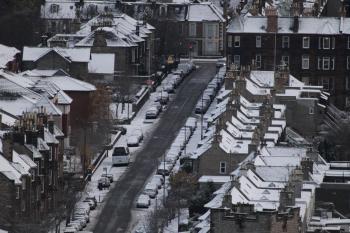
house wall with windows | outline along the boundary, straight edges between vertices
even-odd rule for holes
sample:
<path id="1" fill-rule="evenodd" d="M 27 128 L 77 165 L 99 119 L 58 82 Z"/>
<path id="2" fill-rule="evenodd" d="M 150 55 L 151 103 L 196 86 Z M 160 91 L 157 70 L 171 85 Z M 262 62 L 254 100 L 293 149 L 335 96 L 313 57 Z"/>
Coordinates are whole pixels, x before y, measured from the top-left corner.
<path id="1" fill-rule="evenodd" d="M 282 17 L 278 18 L 275 26 L 279 29 L 275 32 L 267 32 L 267 23 L 269 20 L 269 16 L 265 17 L 247 17 L 242 27 L 237 26 L 241 19 L 234 19 L 227 32 L 227 54 L 229 63 L 235 63 L 239 65 L 251 65 L 259 70 L 273 70 L 282 63 L 285 63 L 289 68 L 291 74 L 307 84 L 314 85 L 322 85 L 324 89 L 332 94 L 331 100 L 339 107 L 344 108 L 350 108 L 350 102 L 349 76 L 350 68 L 350 38 L 349 33 L 344 26 L 348 23 L 347 19 L 329 18 L 304 18 Z"/>

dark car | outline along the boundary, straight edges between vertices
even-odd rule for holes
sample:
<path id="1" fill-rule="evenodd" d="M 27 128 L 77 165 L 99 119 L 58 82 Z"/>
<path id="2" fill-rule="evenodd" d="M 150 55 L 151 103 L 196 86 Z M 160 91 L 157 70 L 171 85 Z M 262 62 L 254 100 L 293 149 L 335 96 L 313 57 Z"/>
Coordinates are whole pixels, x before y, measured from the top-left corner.
<path id="1" fill-rule="evenodd" d="M 113 175 L 111 174 L 106 174 L 104 173 L 100 176 L 103 177 L 107 177 L 109 179 L 110 183 L 113 183 L 114 179 L 113 181 Z"/>
<path id="2" fill-rule="evenodd" d="M 98 182 L 98 187 L 100 190 L 104 188 L 108 188 L 110 187 L 110 183 L 109 178 L 105 177 L 103 177 L 99 179 Z"/>

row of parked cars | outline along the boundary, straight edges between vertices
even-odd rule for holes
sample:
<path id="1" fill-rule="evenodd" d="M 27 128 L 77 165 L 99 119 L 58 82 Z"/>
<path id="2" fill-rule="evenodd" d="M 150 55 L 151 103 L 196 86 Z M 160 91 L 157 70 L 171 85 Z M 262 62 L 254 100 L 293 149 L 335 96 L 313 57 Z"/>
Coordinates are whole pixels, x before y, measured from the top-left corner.
<path id="1" fill-rule="evenodd" d="M 158 193 L 158 190 L 161 189 L 162 185 L 165 185 L 165 181 L 163 176 L 157 174 L 156 173 L 146 185 L 142 193 L 137 200 L 136 206 L 138 207 L 136 208 L 147 208 L 149 207 L 151 203 L 150 199 L 152 198 L 152 199 L 156 197 Z"/>
<path id="2" fill-rule="evenodd" d="M 197 119 L 193 117 L 189 117 L 186 122 L 185 124 L 180 130 L 177 136 L 169 149 L 166 153 L 163 160 L 158 167 L 157 172 L 157 173 L 161 175 L 166 176 L 170 175 L 171 172 L 180 156 L 181 156 L 184 149 L 189 140 L 197 126 Z"/>
<path id="3" fill-rule="evenodd" d="M 169 93 L 174 93 L 176 88 L 178 87 L 185 77 L 193 71 L 196 67 L 192 61 L 187 61 L 185 62 L 180 62 L 177 67 L 177 68 L 171 71 L 162 82 L 160 86 L 157 89 L 156 101 L 159 102 L 158 101 L 162 104 L 167 104 L 167 103 L 169 99 Z"/>
<path id="4" fill-rule="evenodd" d="M 166 153 L 163 160 L 158 167 L 157 172 L 146 185 L 142 193 L 137 200 L 136 206 L 139 208 L 148 208 L 150 204 L 150 200 L 156 197 L 160 188 L 164 185 L 165 180 L 165 176 L 171 175 L 170 174 L 177 161 L 181 155 L 185 145 L 187 144 L 190 138 L 195 130 L 197 126 L 197 119 L 193 117 L 189 117 L 184 125 L 179 132 L 176 138 L 169 149 Z"/>
<path id="5" fill-rule="evenodd" d="M 216 75 L 210 82 L 207 87 L 202 94 L 197 103 L 195 109 L 195 113 L 198 114 L 204 114 L 207 110 L 214 99 L 217 93 L 220 89 L 224 82 L 225 73 L 224 72 L 224 67 L 222 67 Z"/>
<path id="6" fill-rule="evenodd" d="M 90 221 L 90 211 L 94 210 L 97 206 L 97 201 L 95 197 L 86 197 L 83 201 L 76 204 L 74 210 L 73 209 L 73 214 L 70 221 L 66 226 L 63 232 L 66 233 L 75 233 L 83 230 Z"/>

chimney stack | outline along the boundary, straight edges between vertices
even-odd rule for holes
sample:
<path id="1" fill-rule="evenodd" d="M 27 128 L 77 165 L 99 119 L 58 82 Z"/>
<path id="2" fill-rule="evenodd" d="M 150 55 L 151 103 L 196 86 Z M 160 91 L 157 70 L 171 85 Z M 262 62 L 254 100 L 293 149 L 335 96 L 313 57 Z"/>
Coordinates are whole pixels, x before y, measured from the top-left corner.
<path id="1" fill-rule="evenodd" d="M 48 129 L 51 134 L 54 134 L 54 121 L 52 116 L 50 116 L 50 118 L 48 122 Z"/>
<path id="2" fill-rule="evenodd" d="M 139 36 L 140 34 L 140 26 L 138 22 L 137 21 L 136 28 L 136 35 Z"/>
<path id="3" fill-rule="evenodd" d="M 265 10 L 265 14 L 267 17 L 267 32 L 272 33 L 277 33 L 278 25 L 278 20 L 277 9 L 274 7 L 267 7 Z"/>
<path id="4" fill-rule="evenodd" d="M 313 174 L 313 161 L 309 158 L 303 158 L 301 162 L 301 166 L 303 174 L 303 179 L 305 180 L 309 180 L 310 176 L 309 178 L 309 173 Z"/>
<path id="5" fill-rule="evenodd" d="M 3 155 L 8 161 L 12 162 L 13 148 L 13 139 L 12 134 L 8 133 L 7 133 L 3 135 L 2 143 Z"/>

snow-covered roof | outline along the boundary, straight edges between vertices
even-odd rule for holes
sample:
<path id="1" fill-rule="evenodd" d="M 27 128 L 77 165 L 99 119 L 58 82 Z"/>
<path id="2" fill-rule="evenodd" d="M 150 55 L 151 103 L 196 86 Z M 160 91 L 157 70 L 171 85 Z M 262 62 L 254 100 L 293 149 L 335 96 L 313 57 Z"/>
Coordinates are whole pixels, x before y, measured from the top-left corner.
<path id="1" fill-rule="evenodd" d="M 16 54 L 20 53 L 21 52 L 17 49 L 13 47 L 9 47 L 2 44 L 0 44 L 0 69 L 6 68 L 7 63 L 13 60 Z"/>
<path id="2" fill-rule="evenodd" d="M 67 76 L 54 76 L 46 77 L 28 76 L 28 78 L 34 82 L 36 82 L 40 80 L 54 83 L 58 88 L 64 91 L 81 91 L 83 92 L 88 91 L 88 92 L 97 90 L 95 86 L 91 84 L 74 78 Z"/>
<path id="3" fill-rule="evenodd" d="M 343 19 L 332 17 L 299 17 L 299 25 L 298 34 L 314 34 L 325 35 L 350 34 L 350 25 L 349 27 L 350 19 L 348 18 L 343 18 Z M 267 27 L 267 17 L 261 16 L 248 16 L 244 17 L 238 16 L 233 18 L 227 30 L 228 33 L 255 33 L 259 34 L 263 33 L 267 33 L 266 29 Z M 278 33 L 285 34 L 296 34 L 292 31 L 294 18 L 292 17 L 278 17 Z"/>
<path id="4" fill-rule="evenodd" d="M 223 15 L 217 7 L 212 3 L 207 2 L 203 2 L 201 3 L 193 3 L 188 5 L 188 11 L 186 17 L 186 21 L 193 22 L 214 21 L 224 22 L 225 20 L 222 15 Z"/>
<path id="5" fill-rule="evenodd" d="M 0 173 L 1 173 L 7 177 L 10 180 L 14 181 L 15 184 L 21 184 L 21 178 L 23 174 L 21 173 L 22 171 L 18 169 L 18 171 L 13 165 L 14 163 L 9 162 L 7 159 L 0 154 Z"/>
<path id="6" fill-rule="evenodd" d="M 89 62 L 90 58 L 90 48 L 68 48 L 56 47 L 52 48 L 46 47 L 26 47 L 26 45 L 23 49 L 23 61 L 32 61 L 34 62 L 43 57 L 47 54 L 51 52 L 54 52 L 58 54 L 68 61 L 71 62 L 82 62 L 84 63 Z"/>
<path id="7" fill-rule="evenodd" d="M 114 74 L 115 54 L 101 53 L 91 53 L 91 60 L 88 65 L 88 67 L 89 73 L 102 74 Z"/>
<path id="8" fill-rule="evenodd" d="M 201 176 L 198 181 L 200 183 L 205 183 L 209 182 L 218 183 L 225 183 L 229 181 L 230 181 L 230 176 Z"/>

